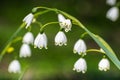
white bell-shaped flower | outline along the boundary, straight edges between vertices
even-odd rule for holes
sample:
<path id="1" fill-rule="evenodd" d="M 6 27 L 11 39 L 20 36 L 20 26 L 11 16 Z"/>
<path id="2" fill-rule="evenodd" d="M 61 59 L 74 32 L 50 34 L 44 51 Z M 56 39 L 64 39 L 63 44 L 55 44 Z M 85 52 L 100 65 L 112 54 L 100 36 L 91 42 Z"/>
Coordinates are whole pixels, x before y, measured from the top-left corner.
<path id="1" fill-rule="evenodd" d="M 72 25 L 70 20 L 68 19 L 65 20 L 65 21 L 61 23 L 62 26 L 65 30 L 65 32 L 71 31 L 71 29 Z"/>
<path id="2" fill-rule="evenodd" d="M 26 25 L 26 29 L 30 26 L 33 20 L 34 16 L 32 13 L 29 13 L 23 20 L 24 23 L 25 21 Z"/>
<path id="3" fill-rule="evenodd" d="M 47 48 L 47 37 L 45 33 L 39 33 L 35 39 L 34 44 L 35 49 L 37 47 L 41 49 L 44 47 L 46 50 Z"/>
<path id="4" fill-rule="evenodd" d="M 31 50 L 29 45 L 27 44 L 23 44 L 20 49 L 19 56 L 22 57 L 26 57 L 24 58 L 29 57 L 31 56 Z"/>
<path id="5" fill-rule="evenodd" d="M 110 5 L 111 6 L 115 5 L 116 4 L 116 0 L 106 0 L 106 4 Z"/>
<path id="6" fill-rule="evenodd" d="M 110 69 L 110 63 L 108 59 L 104 58 L 99 62 L 98 67 L 100 71 L 106 71 Z"/>
<path id="7" fill-rule="evenodd" d="M 116 21 L 118 19 L 119 15 L 119 11 L 118 7 L 113 7 L 111 8 L 107 11 L 106 18 L 110 19 L 112 21 Z"/>
<path id="8" fill-rule="evenodd" d="M 87 48 L 85 42 L 81 39 L 80 39 L 75 43 L 73 51 L 74 53 L 78 53 L 78 54 L 83 56 L 86 55 L 86 50 Z"/>
<path id="9" fill-rule="evenodd" d="M 81 58 L 79 59 L 75 62 L 73 70 L 77 70 L 75 71 L 80 72 L 85 73 L 87 70 L 87 64 L 84 58 Z"/>
<path id="10" fill-rule="evenodd" d="M 18 60 L 14 60 L 9 64 L 8 71 L 8 72 L 13 73 L 20 73 L 21 72 L 21 68 L 20 64 Z"/>
<path id="11" fill-rule="evenodd" d="M 34 37 L 32 33 L 30 32 L 28 32 L 24 35 L 23 40 L 22 42 L 28 44 L 33 44 L 34 40 Z"/>
<path id="12" fill-rule="evenodd" d="M 59 31 L 55 37 L 55 45 L 63 46 L 61 45 L 64 45 L 62 44 L 67 45 L 67 40 L 66 36 L 63 31 Z"/>
<path id="13" fill-rule="evenodd" d="M 58 21 L 60 22 L 64 22 L 62 21 L 66 20 L 64 16 L 62 14 L 58 14 Z"/>
<path id="14" fill-rule="evenodd" d="M 65 18 L 62 14 L 58 14 L 58 21 L 61 23 L 59 23 L 62 29 L 63 27 L 65 29 L 65 33 L 66 32 L 70 31 L 72 27 L 72 23 L 71 23 L 70 19 L 65 19 Z"/>

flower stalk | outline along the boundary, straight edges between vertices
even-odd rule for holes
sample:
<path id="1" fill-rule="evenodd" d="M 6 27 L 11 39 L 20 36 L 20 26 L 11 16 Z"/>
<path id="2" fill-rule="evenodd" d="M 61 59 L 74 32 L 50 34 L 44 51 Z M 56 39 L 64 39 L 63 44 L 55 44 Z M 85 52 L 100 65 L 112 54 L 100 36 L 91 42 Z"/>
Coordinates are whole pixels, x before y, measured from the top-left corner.
<path id="1" fill-rule="evenodd" d="M 105 53 L 97 49 L 88 49 L 87 51 L 86 49 L 86 53 L 91 52 L 96 52 L 100 53 L 105 54 Z"/>
<path id="2" fill-rule="evenodd" d="M 40 32 L 42 32 L 45 27 L 52 24 L 58 24 L 60 22 L 50 22 L 48 23 L 47 23 L 42 26 L 41 25 Z"/>
<path id="3" fill-rule="evenodd" d="M 14 39 L 17 35 L 22 29 L 25 25 L 24 23 L 22 24 L 21 25 L 11 37 L 6 44 L 0 55 L 0 63 L 7 50 L 11 45 L 12 44 Z"/>

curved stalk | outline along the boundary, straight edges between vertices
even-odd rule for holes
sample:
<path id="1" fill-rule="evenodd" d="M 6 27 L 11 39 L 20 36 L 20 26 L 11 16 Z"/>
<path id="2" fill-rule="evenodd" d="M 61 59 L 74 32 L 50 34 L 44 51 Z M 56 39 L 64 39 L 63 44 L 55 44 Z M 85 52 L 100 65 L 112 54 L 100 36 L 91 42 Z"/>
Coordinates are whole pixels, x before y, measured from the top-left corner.
<path id="1" fill-rule="evenodd" d="M 46 11 L 39 12 L 34 14 L 35 19 L 37 17 L 39 16 L 37 15 L 41 15 L 44 14 L 48 12 L 50 12 L 50 10 L 44 10 Z"/>
<path id="2" fill-rule="evenodd" d="M 25 25 L 24 23 L 22 24 L 21 25 L 11 37 L 6 44 L 0 55 L 0 63 L 2 59 L 5 54 L 7 49 L 11 46 L 12 42 L 12 41 L 22 29 Z"/>
<path id="3" fill-rule="evenodd" d="M 40 6 L 41 7 L 36 7 L 31 10 L 34 12 L 35 12 L 39 9 L 44 9 L 49 11 L 53 11 L 57 12 L 59 10 L 55 8 L 51 8 Z M 36 13 L 36 15 L 37 15 L 37 14 Z"/>
<path id="4" fill-rule="evenodd" d="M 96 52 L 104 54 L 106 53 L 99 51 L 101 50 L 95 49 L 88 49 L 86 52 L 86 53 L 91 52 Z"/>
<path id="5" fill-rule="evenodd" d="M 85 37 L 85 35 L 89 34 L 86 32 L 84 32 L 81 36 L 81 38 Z"/>
<path id="6" fill-rule="evenodd" d="M 33 22 L 35 23 L 41 28 L 42 25 L 43 24 L 37 21 Z"/>
<path id="7" fill-rule="evenodd" d="M 44 24 L 40 29 L 41 33 L 45 27 L 51 24 L 58 24 L 60 22 L 51 22 Z"/>

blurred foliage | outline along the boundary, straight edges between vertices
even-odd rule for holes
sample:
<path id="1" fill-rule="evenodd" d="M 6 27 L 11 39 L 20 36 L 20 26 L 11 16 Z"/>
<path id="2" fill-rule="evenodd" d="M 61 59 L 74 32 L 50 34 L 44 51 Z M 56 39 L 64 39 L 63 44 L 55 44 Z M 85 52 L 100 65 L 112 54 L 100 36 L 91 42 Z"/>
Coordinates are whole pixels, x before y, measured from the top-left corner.
<path id="1" fill-rule="evenodd" d="M 120 52 L 119 48 L 120 44 L 120 36 L 119 38 L 120 32 L 120 19 L 115 22 L 111 22 L 111 21 L 105 18 L 106 12 L 111 7 L 105 4 L 105 0 L 17 0 L 13 1 L 9 0 L 1 0 L 0 3 L 0 49 L 1 51 L 3 47 L 6 42 L 19 26 L 22 22 L 22 19 L 29 13 L 30 13 L 33 7 L 40 6 L 54 7 L 62 10 L 69 13 L 77 18 L 89 29 L 93 32 L 101 36 L 110 44 L 113 49 L 118 54 L 116 54 L 120 60 Z M 56 34 L 59 30 L 59 25 L 49 25 L 45 30 L 46 34 L 48 38 L 48 50 L 42 49 L 43 50 L 35 49 L 31 45 L 32 53 L 32 57 L 19 59 L 22 65 L 22 69 L 24 69 L 27 64 L 29 67 L 24 76 L 23 75 L 24 80 L 37 80 L 35 79 L 44 80 L 81 80 L 79 79 L 86 80 L 119 80 L 120 78 L 119 73 L 120 75 L 120 71 L 111 63 L 111 68 L 109 71 L 105 72 L 100 72 L 98 69 L 98 63 L 101 59 L 103 55 L 96 53 L 88 53 L 88 54 L 85 58 L 88 64 L 88 69 L 87 73 L 83 74 L 72 71 L 73 66 L 75 62 L 80 56 L 76 54 L 76 55 L 72 53 L 73 47 L 73 45 L 83 32 L 83 30 L 78 28 L 77 26 L 73 26 L 71 32 L 66 33 L 68 40 L 68 45 L 66 46 L 59 47 L 54 45 L 54 38 Z M 14 56 L 19 55 L 19 49 L 22 44 L 22 42 L 20 41 L 12 45 L 16 48 L 14 52 L 10 54 L 6 54 L 0 64 L 0 80 L 12 80 L 16 79 L 20 75 L 12 74 L 11 74 L 7 72 L 7 68 L 9 64 L 14 58 Z M 51 21 L 56 21 L 57 19 L 57 15 L 51 12 L 46 14 L 39 17 L 39 20 L 43 22 L 44 23 Z M 99 48 L 89 36 L 86 36 L 85 39 L 88 48 Z M 33 25 L 35 26 L 31 28 L 34 35 L 35 37 L 39 31 L 37 25 Z M 28 31 L 24 29 L 18 36 L 22 36 Z"/>

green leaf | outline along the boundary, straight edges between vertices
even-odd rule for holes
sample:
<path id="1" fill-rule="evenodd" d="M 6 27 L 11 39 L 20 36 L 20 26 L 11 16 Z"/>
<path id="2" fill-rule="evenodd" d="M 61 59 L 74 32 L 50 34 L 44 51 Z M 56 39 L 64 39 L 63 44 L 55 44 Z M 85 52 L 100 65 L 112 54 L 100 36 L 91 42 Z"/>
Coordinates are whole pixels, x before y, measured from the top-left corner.
<path id="1" fill-rule="evenodd" d="M 88 33 L 95 41 L 105 52 L 105 53 L 109 58 L 118 68 L 119 70 L 120 68 L 120 62 L 112 49 L 107 43 L 106 41 L 105 41 L 99 36 L 92 33 L 87 29 L 85 27 L 85 31 L 89 32 Z"/>

